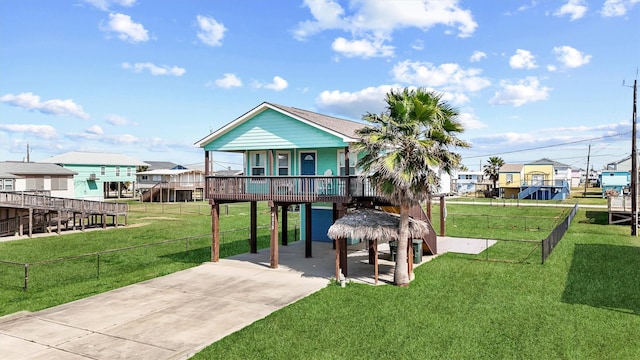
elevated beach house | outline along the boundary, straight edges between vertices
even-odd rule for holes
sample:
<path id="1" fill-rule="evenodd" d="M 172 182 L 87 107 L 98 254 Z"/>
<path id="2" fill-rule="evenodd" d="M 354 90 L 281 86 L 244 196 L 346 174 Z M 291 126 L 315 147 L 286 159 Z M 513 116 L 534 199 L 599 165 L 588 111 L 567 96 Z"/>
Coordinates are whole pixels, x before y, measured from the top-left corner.
<path id="1" fill-rule="evenodd" d="M 357 176 L 357 154 L 349 152 L 349 144 L 359 141 L 354 132 L 366 124 L 338 118 L 292 107 L 264 102 L 246 113 L 198 141 L 196 145 L 205 150 L 205 198 L 209 200 L 212 210 L 212 261 L 217 261 L 219 242 L 218 218 L 220 204 L 234 202 L 250 202 L 251 252 L 256 252 L 256 210 L 258 201 L 267 201 L 271 209 L 271 267 L 278 267 L 278 227 L 280 215 L 283 224 L 287 223 L 287 208 L 294 204 L 300 204 L 301 227 L 300 240 L 305 240 L 305 257 L 312 257 L 312 241 L 333 241 L 326 236 L 328 230 L 335 220 L 343 216 L 349 207 L 364 204 L 374 205 L 381 201 L 366 180 Z M 243 176 L 211 176 L 214 152 L 233 152 L 242 154 L 244 163 Z M 282 245 L 288 244 L 287 231 L 282 231 Z M 432 250 L 435 254 L 435 233 L 431 232 L 433 239 Z"/>

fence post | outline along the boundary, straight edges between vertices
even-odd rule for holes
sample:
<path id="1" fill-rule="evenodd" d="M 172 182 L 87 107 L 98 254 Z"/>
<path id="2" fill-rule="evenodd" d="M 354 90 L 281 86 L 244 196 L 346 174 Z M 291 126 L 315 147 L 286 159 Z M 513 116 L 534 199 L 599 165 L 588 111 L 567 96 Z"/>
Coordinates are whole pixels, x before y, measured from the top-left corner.
<path id="1" fill-rule="evenodd" d="M 23 288 L 25 292 L 28 291 L 28 287 L 29 271 L 29 265 L 30 264 L 26 263 L 24 265 L 24 288 Z"/>
<path id="2" fill-rule="evenodd" d="M 97 270 L 96 268 L 97 273 L 97 275 L 96 273 L 98 280 L 100 276 L 100 253 L 95 254 L 97 255 Z"/>

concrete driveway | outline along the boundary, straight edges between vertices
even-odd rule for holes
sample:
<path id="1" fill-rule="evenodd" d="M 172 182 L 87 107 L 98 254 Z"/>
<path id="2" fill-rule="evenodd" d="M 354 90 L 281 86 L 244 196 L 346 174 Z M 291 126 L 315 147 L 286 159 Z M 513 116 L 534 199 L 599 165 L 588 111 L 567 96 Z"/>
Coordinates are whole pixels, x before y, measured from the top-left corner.
<path id="1" fill-rule="evenodd" d="M 269 269 L 269 249 L 262 250 L 257 254 L 244 254 L 222 260 L 218 263 L 205 263 L 199 266 L 69 303 L 32 313 L 20 312 L 0 318 L 0 359 L 154 359 L 186 359 L 210 344 L 268 315 L 277 310 L 325 287 L 335 275 L 335 253 L 330 243 L 313 242 L 313 258 L 304 259 L 304 242 L 296 242 L 279 248 L 280 268 Z M 367 263 L 368 254 L 356 245 L 350 248 L 348 268 L 350 281 L 373 284 L 373 267 Z M 380 259 L 380 284 L 393 282 L 393 263 Z M 446 243 L 448 238 L 440 238 L 439 245 L 443 250 L 453 248 Z M 484 241 L 474 243 L 473 251 L 481 251 Z M 380 250 L 384 259 L 385 244 L 381 244 Z M 434 257 L 423 258 L 423 264 Z"/>

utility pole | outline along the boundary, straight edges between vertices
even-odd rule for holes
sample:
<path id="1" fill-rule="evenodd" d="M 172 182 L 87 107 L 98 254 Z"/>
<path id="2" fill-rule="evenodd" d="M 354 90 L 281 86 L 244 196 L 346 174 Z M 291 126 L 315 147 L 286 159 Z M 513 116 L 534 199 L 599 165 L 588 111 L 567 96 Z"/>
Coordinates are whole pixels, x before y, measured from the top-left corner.
<path id="1" fill-rule="evenodd" d="M 633 87 L 633 102 L 632 125 L 632 156 L 631 183 L 631 195 L 632 197 L 631 202 L 632 210 L 631 233 L 632 236 L 638 236 L 637 231 L 638 210 L 637 206 L 638 190 L 638 171 L 637 156 L 636 133 L 637 111 L 636 112 L 637 92 L 637 79 L 635 79 Z"/>
<path id="2" fill-rule="evenodd" d="M 585 189 L 583 195 L 583 197 L 586 197 L 587 193 L 587 188 L 589 181 L 589 177 L 590 173 L 589 168 L 590 154 L 591 144 L 589 144 L 588 153 L 587 162 L 585 178 Z"/>

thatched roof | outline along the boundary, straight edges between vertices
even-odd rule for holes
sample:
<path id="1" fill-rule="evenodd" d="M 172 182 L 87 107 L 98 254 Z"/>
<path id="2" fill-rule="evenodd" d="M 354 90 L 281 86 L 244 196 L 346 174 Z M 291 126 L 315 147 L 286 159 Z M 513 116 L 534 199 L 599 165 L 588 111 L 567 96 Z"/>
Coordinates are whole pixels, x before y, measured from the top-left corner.
<path id="1" fill-rule="evenodd" d="M 398 240 L 399 236 L 399 229 L 400 217 L 399 215 L 371 209 L 358 209 L 337 220 L 328 230 L 328 237 L 334 240 L 341 238 L 361 239 L 361 241 L 370 240 Z M 409 218 L 409 231 L 410 237 L 415 239 L 425 237 L 429 232 L 428 228 L 426 223 Z"/>

